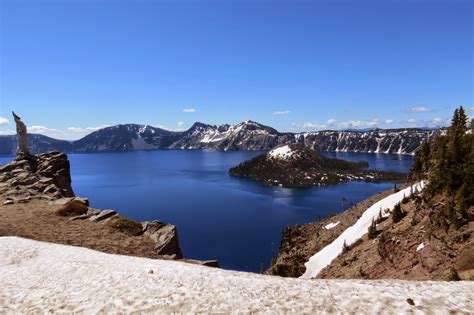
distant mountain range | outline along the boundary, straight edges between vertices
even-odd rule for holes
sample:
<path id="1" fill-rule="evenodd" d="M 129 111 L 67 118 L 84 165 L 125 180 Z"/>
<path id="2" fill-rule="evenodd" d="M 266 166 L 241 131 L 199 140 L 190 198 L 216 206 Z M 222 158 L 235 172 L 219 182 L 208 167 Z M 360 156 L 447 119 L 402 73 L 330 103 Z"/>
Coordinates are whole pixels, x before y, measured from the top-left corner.
<path id="1" fill-rule="evenodd" d="M 414 154 L 422 142 L 432 136 L 437 130 L 419 128 L 362 130 L 343 131 L 322 131 L 298 133 L 282 133 L 270 127 L 249 120 L 235 125 L 212 125 L 196 122 L 188 131 L 178 132 L 169 131 L 147 125 L 131 124 L 125 124 L 108 127 L 95 131 L 79 140 L 70 142 L 36 134 L 29 134 L 30 147 L 34 153 L 56 150 L 63 152 L 107 152 L 137 150 L 180 149 L 243 150 L 269 150 L 278 145 L 299 143 L 320 151 L 364 152 L 371 153 Z M 0 136 L 0 155 L 13 155 L 16 148 L 16 137 L 12 135 Z"/>

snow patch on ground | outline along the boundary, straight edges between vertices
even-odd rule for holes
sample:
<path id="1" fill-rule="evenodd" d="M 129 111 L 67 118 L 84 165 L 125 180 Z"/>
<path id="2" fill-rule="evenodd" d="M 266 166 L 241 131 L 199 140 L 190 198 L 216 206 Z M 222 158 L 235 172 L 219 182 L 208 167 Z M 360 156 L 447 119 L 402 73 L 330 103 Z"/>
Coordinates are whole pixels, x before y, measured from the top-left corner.
<path id="1" fill-rule="evenodd" d="M 338 222 L 332 223 L 327 224 L 324 228 L 327 230 L 329 230 L 337 226 L 340 222 L 341 221 L 336 221 Z"/>
<path id="2" fill-rule="evenodd" d="M 429 313 L 470 312 L 474 307 L 473 296 L 474 282 L 417 282 L 388 280 L 378 281 L 348 280 L 307 280 L 276 277 L 217 269 L 177 262 L 107 254 L 84 248 L 47 243 L 14 237 L 0 237 L 0 313 L 75 313 L 79 314 L 102 313 L 240 313 L 352 313 Z M 414 299 L 415 307 L 406 302 L 407 298 Z"/>
<path id="3" fill-rule="evenodd" d="M 385 217 L 389 215 L 391 211 L 397 203 L 401 202 L 405 196 L 410 196 L 412 192 L 423 189 L 424 185 L 423 181 L 412 186 L 399 191 L 377 202 L 367 209 L 353 226 L 350 227 L 340 234 L 338 238 L 311 257 L 306 264 L 305 262 L 306 272 L 300 277 L 304 279 L 310 279 L 315 277 L 336 258 L 343 252 L 344 242 L 348 247 L 368 233 L 368 228 L 371 224 L 380 214 Z M 389 211 L 384 211 L 388 209 Z"/>
<path id="4" fill-rule="evenodd" d="M 287 159 L 292 157 L 294 153 L 294 151 L 287 145 L 271 150 L 268 154 L 269 156 L 274 158 Z"/>
<path id="5" fill-rule="evenodd" d="M 420 244 L 419 245 L 416 250 L 418 252 L 424 249 L 425 246 L 423 242 Z"/>

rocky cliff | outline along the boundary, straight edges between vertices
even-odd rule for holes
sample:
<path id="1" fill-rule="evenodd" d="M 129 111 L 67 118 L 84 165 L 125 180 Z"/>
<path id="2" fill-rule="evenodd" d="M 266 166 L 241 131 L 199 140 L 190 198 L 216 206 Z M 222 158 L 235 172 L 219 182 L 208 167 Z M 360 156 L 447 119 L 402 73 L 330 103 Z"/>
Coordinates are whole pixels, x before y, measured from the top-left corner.
<path id="1" fill-rule="evenodd" d="M 324 131 L 301 133 L 282 133 L 270 127 L 249 120 L 235 125 L 212 125 L 201 123 L 195 123 L 189 130 L 182 132 L 174 132 L 165 130 L 147 125 L 132 124 L 118 125 L 101 129 L 90 134 L 79 140 L 71 142 L 52 139 L 41 135 L 30 135 L 29 140 L 33 153 L 55 150 L 65 152 L 92 152 L 165 149 L 202 149 L 225 150 L 256 150 L 267 151 L 279 145 L 286 144 L 302 144 L 319 151 L 332 151 L 378 153 L 407 154 L 414 154 L 423 142 L 432 136 L 436 131 L 428 129 L 377 129 L 369 131 Z M 0 154 L 7 155 L 14 153 L 16 147 L 15 136 L 0 136 Z"/>

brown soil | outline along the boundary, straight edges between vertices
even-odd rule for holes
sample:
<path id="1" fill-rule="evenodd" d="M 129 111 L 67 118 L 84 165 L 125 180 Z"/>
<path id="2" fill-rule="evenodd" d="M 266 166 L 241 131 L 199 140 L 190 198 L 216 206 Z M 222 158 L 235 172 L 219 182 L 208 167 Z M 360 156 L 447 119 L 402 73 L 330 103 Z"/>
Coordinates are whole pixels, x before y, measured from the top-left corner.
<path id="1" fill-rule="evenodd" d="M 137 227 L 131 226 L 134 231 L 130 232 L 130 225 L 122 223 L 128 222 L 125 218 L 122 220 L 115 218 L 113 222 L 104 221 L 100 222 L 92 222 L 88 220 L 77 220 L 71 221 L 69 217 L 59 216 L 55 213 L 61 209 L 62 205 L 56 205 L 43 201 L 32 200 L 28 203 L 7 205 L 0 204 L 0 236 L 17 236 L 42 241 L 69 245 L 80 246 L 108 253 L 153 258 L 157 258 L 157 254 L 154 250 L 155 244 L 149 237 L 143 235 L 133 236 Z M 0 200 L 3 204 L 3 198 L 0 194 Z"/>
<path id="2" fill-rule="evenodd" d="M 368 239 L 367 235 L 348 251 L 340 255 L 325 269 L 317 276 L 321 278 L 348 278 L 381 279 L 391 278 L 413 280 L 454 280 L 453 273 L 457 273 L 461 280 L 474 280 L 474 244 L 472 237 L 474 230 L 474 221 L 456 229 L 454 226 L 439 227 L 433 215 L 435 210 L 414 205 L 416 203 L 412 200 L 401 206 L 406 215 L 400 222 L 396 223 L 390 218 L 378 225 L 377 229 L 381 234 L 373 240 Z M 425 247 L 417 252 L 418 246 L 423 243 Z M 434 203 L 444 201 L 437 199 Z"/>

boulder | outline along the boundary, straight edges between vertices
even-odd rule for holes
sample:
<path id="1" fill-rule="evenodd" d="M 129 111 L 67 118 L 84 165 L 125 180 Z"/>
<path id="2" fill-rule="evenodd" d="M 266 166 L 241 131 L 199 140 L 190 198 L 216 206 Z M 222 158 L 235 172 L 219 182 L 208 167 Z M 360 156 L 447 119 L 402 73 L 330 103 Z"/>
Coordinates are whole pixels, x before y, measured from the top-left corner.
<path id="1" fill-rule="evenodd" d="M 178 232 L 176 226 L 159 221 L 155 220 L 142 223 L 144 234 L 151 238 L 155 243 L 155 250 L 158 255 L 174 255 L 178 259 L 184 258 L 183 257 L 182 251 L 179 245 L 179 239 Z"/>
<path id="2" fill-rule="evenodd" d="M 77 200 L 73 199 L 71 200 L 65 204 L 59 209 L 54 213 L 59 216 L 74 216 L 85 215 L 88 211 L 89 208 L 84 204 Z"/>

